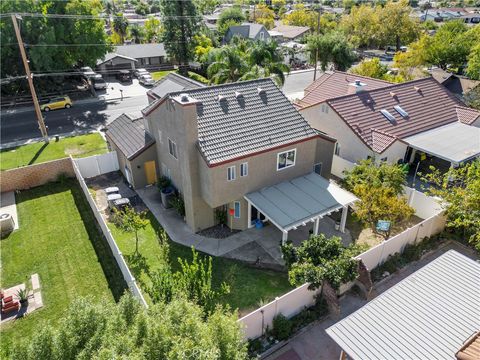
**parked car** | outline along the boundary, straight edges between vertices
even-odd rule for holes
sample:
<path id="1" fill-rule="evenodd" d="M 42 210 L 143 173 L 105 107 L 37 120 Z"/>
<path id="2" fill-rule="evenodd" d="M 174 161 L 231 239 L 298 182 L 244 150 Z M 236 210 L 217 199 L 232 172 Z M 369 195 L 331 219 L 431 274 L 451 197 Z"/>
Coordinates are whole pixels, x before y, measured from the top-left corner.
<path id="1" fill-rule="evenodd" d="M 41 105 L 41 110 L 47 112 L 51 110 L 66 108 L 67 109 L 71 107 L 72 103 L 71 99 L 67 96 L 62 96 L 50 100 L 48 103 Z"/>
<path id="2" fill-rule="evenodd" d="M 150 75 L 144 75 L 139 77 L 139 83 L 145 86 L 152 86 L 156 83 Z"/>
<path id="3" fill-rule="evenodd" d="M 116 77 L 119 81 L 124 82 L 132 82 L 132 77 L 130 71 L 126 70 L 120 70 L 116 75 Z"/>
<path id="4" fill-rule="evenodd" d="M 150 74 L 146 69 L 142 68 L 138 69 L 137 68 L 134 72 L 134 76 L 138 78 L 141 76 L 146 75 L 150 75 Z"/>
<path id="5" fill-rule="evenodd" d="M 99 90 L 103 90 L 107 88 L 107 84 L 104 79 L 100 77 L 101 78 L 91 78 L 92 84 L 94 88 L 94 89 Z"/>

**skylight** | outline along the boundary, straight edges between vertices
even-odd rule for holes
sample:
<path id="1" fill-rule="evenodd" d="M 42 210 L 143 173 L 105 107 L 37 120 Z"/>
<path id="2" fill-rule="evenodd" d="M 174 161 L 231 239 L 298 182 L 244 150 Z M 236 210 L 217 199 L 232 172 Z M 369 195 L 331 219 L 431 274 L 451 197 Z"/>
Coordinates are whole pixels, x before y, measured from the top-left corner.
<path id="1" fill-rule="evenodd" d="M 380 112 L 392 123 L 396 122 L 395 121 L 395 118 L 390 112 L 385 109 L 382 109 Z"/>
<path id="2" fill-rule="evenodd" d="M 408 112 L 407 112 L 399 105 L 395 105 L 394 108 L 403 118 L 407 118 L 408 116 Z"/>

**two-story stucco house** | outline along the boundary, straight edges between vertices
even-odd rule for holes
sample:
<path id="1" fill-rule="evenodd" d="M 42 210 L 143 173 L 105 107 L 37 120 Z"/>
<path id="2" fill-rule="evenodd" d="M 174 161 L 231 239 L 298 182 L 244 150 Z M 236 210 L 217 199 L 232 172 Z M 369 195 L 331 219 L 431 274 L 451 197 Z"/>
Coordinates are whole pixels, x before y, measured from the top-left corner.
<path id="1" fill-rule="evenodd" d="M 326 179 L 330 174 L 335 139 L 313 129 L 278 88 L 270 78 L 185 90 L 168 94 L 150 104 L 143 110 L 146 130 L 155 140 L 158 163 L 161 175 L 168 176 L 182 195 L 185 203 L 186 221 L 192 230 L 197 231 L 214 226 L 217 222 L 215 211 L 227 211 L 228 225 L 235 229 L 243 230 L 251 227 L 264 211 L 255 207 L 255 199 L 263 195 L 254 193 L 296 178 L 299 180 L 268 190 L 279 194 L 273 199 L 261 198 L 263 202 L 279 202 L 272 205 L 279 214 L 268 216 L 270 220 L 279 219 L 277 224 L 283 221 L 289 225 L 284 232 L 296 226 L 283 209 L 294 208 L 296 201 L 302 201 L 301 195 L 308 196 L 296 187 L 304 186 L 314 196 L 319 197 L 322 192 L 326 194 L 332 187 Z M 301 222 L 319 220 L 321 209 L 325 214 L 345 207 L 345 200 L 333 201 L 331 197 L 326 196 L 321 208 L 300 209 L 294 213 Z"/>

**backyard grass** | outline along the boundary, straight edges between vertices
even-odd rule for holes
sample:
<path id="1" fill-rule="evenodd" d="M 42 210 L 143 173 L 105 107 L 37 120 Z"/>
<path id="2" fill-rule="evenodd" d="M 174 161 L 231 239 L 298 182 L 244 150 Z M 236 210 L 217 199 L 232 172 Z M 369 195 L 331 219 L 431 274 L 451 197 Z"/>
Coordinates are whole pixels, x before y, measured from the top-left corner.
<path id="1" fill-rule="evenodd" d="M 5 170 L 62 158 L 72 155 L 74 157 L 83 157 L 105 153 L 107 152 L 107 144 L 100 134 L 95 133 L 91 134 L 83 135 L 72 137 L 62 138 L 57 142 L 52 139 L 48 145 L 42 142 L 19 146 L 19 147 L 2 150 L 0 154 L 0 170 Z"/>
<path id="2" fill-rule="evenodd" d="M 52 183 L 17 194 L 16 199 L 20 229 L 0 241 L 2 259 L 1 274 L 1 288 L 8 288 L 26 281 L 34 272 L 39 274 L 42 295 L 44 307 L 23 318 L 2 325 L 1 334 L 1 347 L 3 351 L 11 347 L 11 343 L 14 338 L 28 338 L 34 331 L 38 331 L 46 320 L 53 324 L 61 318 L 63 313 L 74 299 L 83 296 L 89 296 L 106 301 L 118 300 L 127 286 L 106 242 L 97 228 L 93 214 L 76 181 L 67 179 L 64 183 Z"/>
<path id="3" fill-rule="evenodd" d="M 157 81 L 169 74 L 171 72 L 175 72 L 175 70 L 165 70 L 167 71 L 162 71 L 152 72 L 151 75 L 153 79 L 153 80 Z"/>
<path id="4" fill-rule="evenodd" d="M 222 297 L 221 302 L 225 304 L 229 304 L 232 309 L 239 309 L 240 314 L 243 315 L 257 308 L 261 305 L 293 289 L 288 281 L 287 274 L 274 271 L 254 268 L 241 262 L 219 257 L 213 257 L 212 263 L 213 271 L 213 285 L 218 288 L 223 281 L 230 286 L 230 293 Z M 130 269 L 142 288 L 147 287 L 151 285 L 149 274 L 157 269 L 160 263 L 160 251 L 157 233 L 163 229 L 152 214 L 149 211 L 147 216 L 149 223 L 147 227 L 139 232 L 139 255 L 135 256 L 135 242 L 134 235 L 122 231 L 111 223 L 109 225 L 117 244 L 124 255 Z M 170 241 L 170 262 L 175 270 L 179 270 L 178 258 L 192 260 L 192 252 L 190 248 Z M 147 302 L 151 301 L 145 291 L 144 292 Z"/>

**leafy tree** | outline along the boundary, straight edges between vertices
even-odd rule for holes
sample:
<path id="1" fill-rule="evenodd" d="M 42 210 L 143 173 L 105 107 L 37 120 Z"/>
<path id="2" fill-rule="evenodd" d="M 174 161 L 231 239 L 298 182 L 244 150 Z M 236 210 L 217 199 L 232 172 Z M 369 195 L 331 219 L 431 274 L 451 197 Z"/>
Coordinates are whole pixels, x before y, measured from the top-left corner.
<path id="1" fill-rule="evenodd" d="M 355 46 L 361 48 L 371 48 L 380 45 L 381 41 L 381 37 L 379 13 L 376 9 L 366 4 L 359 5 L 361 6 L 352 7 L 350 14 L 343 16 L 340 25 L 348 37 L 349 41 Z"/>
<path id="2" fill-rule="evenodd" d="M 405 197 L 401 196 L 403 193 L 403 187 L 406 183 L 406 175 L 403 169 L 399 165 L 382 162 L 378 164 L 372 159 L 363 160 L 350 171 L 345 172 L 346 176 L 344 180 L 347 188 L 355 194 L 360 200 L 355 207 L 355 213 L 360 220 L 365 224 L 369 226 L 375 231 L 378 220 L 386 220 L 391 222 L 390 230 L 395 223 L 399 223 L 411 217 L 415 213 L 414 209 L 409 206 Z M 390 235 L 390 231 L 381 234 L 387 239 Z"/>
<path id="3" fill-rule="evenodd" d="M 141 0 L 135 8 L 135 13 L 139 15 L 143 15 L 144 16 L 148 14 L 150 10 L 150 7 L 144 2 L 142 1 Z"/>
<path id="4" fill-rule="evenodd" d="M 114 19 L 113 24 L 113 28 L 116 33 L 120 36 L 121 42 L 123 45 L 125 38 L 127 34 L 129 24 L 127 19 L 126 19 L 122 13 L 117 13 L 115 18 Z"/>
<path id="5" fill-rule="evenodd" d="M 354 280 L 358 276 L 357 265 L 357 261 L 352 258 L 362 252 L 363 248 L 355 245 L 344 247 L 339 237 L 334 237 L 328 238 L 323 234 L 312 236 L 307 240 L 303 241 L 300 246 L 296 247 L 290 242 L 282 246 L 282 251 L 288 270 L 290 283 L 295 286 L 299 286 L 309 282 L 309 289 L 318 289 L 326 279 L 334 288 L 338 289 L 341 284 Z"/>
<path id="6" fill-rule="evenodd" d="M 221 48 L 210 51 L 209 56 L 213 60 L 207 68 L 207 74 L 209 78 L 213 83 L 218 84 L 233 82 L 238 81 L 248 69 L 248 65 L 243 56 L 243 53 L 239 52 L 237 48 L 233 45 L 228 45 Z"/>
<path id="7" fill-rule="evenodd" d="M 352 65 L 356 58 L 354 53 L 350 44 L 342 34 L 338 32 L 332 32 L 325 35 L 310 35 L 307 39 L 307 50 L 309 53 L 311 62 L 315 64 L 315 60 L 318 60 L 323 71 L 325 71 L 328 65 L 332 63 L 335 69 L 344 71 Z"/>
<path id="8" fill-rule="evenodd" d="M 168 0 L 161 0 L 161 11 L 163 18 L 163 26 L 164 30 L 162 34 L 162 40 L 169 55 L 172 59 L 178 62 L 179 66 L 179 70 L 183 75 L 187 75 L 188 67 L 188 62 L 194 58 L 194 43 L 193 38 L 197 31 L 199 26 L 200 18 L 197 13 L 197 9 L 193 0 L 172 1 Z"/>
<path id="9" fill-rule="evenodd" d="M 128 206 L 121 210 L 114 209 L 117 223 L 122 230 L 129 233 L 134 233 L 136 242 L 136 248 L 135 252 L 138 253 L 138 231 L 145 229 L 149 222 L 145 217 L 146 213 L 145 211 L 141 212 L 137 212 L 133 207 Z"/>
<path id="10" fill-rule="evenodd" d="M 102 58 L 111 48 L 107 42 L 107 36 L 104 30 L 105 22 L 101 19 L 84 19 L 72 18 L 64 19 L 25 16 L 19 21 L 24 44 L 47 46 L 27 47 L 27 54 L 32 72 L 39 73 L 55 70 L 70 70 L 76 65 L 82 65 L 95 66 L 98 59 Z M 104 8 L 99 0 L 75 0 L 56 2 L 44 0 L 16 0 L 14 1 L 0 1 L 0 10 L 1 14 L 12 13 L 40 13 L 61 14 L 98 15 Z M 0 73 L 2 77 L 23 75 L 24 71 L 11 18 L 7 16 L 0 19 L 0 43 L 2 43 L 0 61 Z M 48 46 L 55 44 L 67 44 L 72 46 Z M 97 44 L 96 46 L 82 45 L 83 44 Z"/>
<path id="11" fill-rule="evenodd" d="M 217 23 L 217 27 L 219 34 L 224 35 L 230 26 L 238 25 L 244 22 L 246 19 L 240 7 L 236 6 L 230 8 L 226 8 L 220 15 Z"/>
<path id="12" fill-rule="evenodd" d="M 145 36 L 145 32 L 144 28 L 137 25 L 135 25 L 129 28 L 129 32 L 130 36 L 135 44 L 140 44 L 144 42 Z"/>
<path id="13" fill-rule="evenodd" d="M 466 70 L 466 74 L 472 79 L 480 80 L 480 43 L 479 43 L 473 47 L 472 48 L 469 55 L 468 56 L 468 62 Z"/>
<path id="14" fill-rule="evenodd" d="M 300 26 L 308 26 L 312 30 L 317 30 L 317 21 L 318 15 L 314 12 L 307 9 L 303 4 L 300 3 L 295 5 L 294 10 L 288 14 L 284 15 L 282 21 L 285 25 Z"/>
<path id="15" fill-rule="evenodd" d="M 221 1 L 219 0 L 195 0 L 195 4 L 197 7 L 198 11 L 202 14 L 209 14 L 211 13 L 220 5 Z"/>
<path id="16" fill-rule="evenodd" d="M 386 45 L 395 44 L 397 51 L 399 51 L 402 44 L 408 44 L 417 39 L 420 33 L 419 28 L 419 23 L 410 17 L 412 10 L 408 4 L 408 0 L 401 0 L 397 2 L 390 1 L 382 8 L 377 8 L 378 16 L 380 23 L 381 44 Z"/>
<path id="17" fill-rule="evenodd" d="M 464 95 L 464 100 L 468 106 L 474 108 L 478 110 L 480 110 L 480 85 L 477 85 L 475 88 L 471 89 L 468 93 Z"/>
<path id="18" fill-rule="evenodd" d="M 143 307 L 130 295 L 124 295 L 118 304 L 106 302 L 95 302 L 90 298 L 81 298 L 74 300 L 57 327 L 47 325 L 35 332 L 32 339 L 20 339 L 13 349 L 11 359 L 112 359 L 117 358 L 128 359 L 203 359 L 207 360 L 220 359 L 232 359 L 236 360 L 247 359 L 247 351 L 240 325 L 237 321 L 237 315 L 221 308 L 216 308 L 206 320 L 202 308 L 178 297 L 168 304 L 162 303 L 155 304 L 147 309 Z"/>
<path id="19" fill-rule="evenodd" d="M 145 35 L 147 42 L 154 42 L 158 39 L 160 38 L 162 31 L 160 20 L 152 16 L 145 21 L 144 30 L 145 28 Z"/>
<path id="20" fill-rule="evenodd" d="M 433 184 L 427 191 L 428 195 L 438 196 L 441 200 L 442 206 L 446 209 L 447 223 L 448 227 L 462 231 L 465 238 L 480 251 L 480 160 L 478 159 L 457 168 L 450 168 L 448 172 L 444 173 L 432 167 L 430 172 L 424 176 L 425 180 Z"/>
<path id="21" fill-rule="evenodd" d="M 379 58 L 374 58 L 372 59 L 364 60 L 360 62 L 357 66 L 351 69 L 352 73 L 360 75 L 379 79 L 383 79 L 385 75 L 386 75 L 388 71 L 388 67 L 380 62 Z"/>
<path id="22" fill-rule="evenodd" d="M 195 60 L 200 62 L 204 62 L 206 59 L 207 54 L 213 49 L 213 43 L 211 39 L 205 35 L 203 34 L 199 34 L 201 35 L 195 35 L 194 37 L 195 45 L 196 43 L 195 50 Z"/>
<path id="23" fill-rule="evenodd" d="M 254 11 L 250 14 L 250 21 L 252 21 L 256 23 L 264 25 L 267 30 L 273 29 L 274 25 L 275 12 L 268 7 L 265 5 L 261 4 L 257 6 L 256 6 Z"/>

